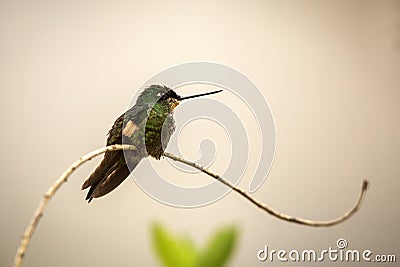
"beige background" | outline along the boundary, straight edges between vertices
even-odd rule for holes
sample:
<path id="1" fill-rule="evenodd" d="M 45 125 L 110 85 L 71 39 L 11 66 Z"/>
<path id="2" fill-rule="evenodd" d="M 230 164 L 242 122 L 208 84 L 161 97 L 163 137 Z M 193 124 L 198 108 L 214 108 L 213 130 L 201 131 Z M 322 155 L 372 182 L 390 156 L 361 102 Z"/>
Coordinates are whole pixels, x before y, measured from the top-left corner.
<path id="1" fill-rule="evenodd" d="M 152 75 L 170 66 L 191 61 L 210 61 L 227 65 L 241 71 L 258 85 L 268 100 L 275 118 L 277 143 L 276 157 L 269 177 L 255 196 L 282 212 L 314 219 L 328 219 L 341 215 L 355 202 L 363 178 L 369 178 L 372 184 L 364 206 L 352 219 L 336 227 L 315 229 L 282 222 L 265 214 L 232 192 L 217 203 L 196 209 L 182 209 L 166 206 L 146 196 L 130 178 L 111 194 L 88 205 L 79 187 L 100 159 L 91 162 L 78 170 L 51 203 L 33 239 L 26 256 L 26 266 L 153 266 L 157 264 L 149 239 L 149 224 L 154 221 L 161 221 L 174 232 L 191 235 L 197 244 L 204 244 L 208 235 L 217 227 L 235 222 L 240 228 L 240 239 L 230 266 L 257 266 L 256 252 L 265 245 L 275 249 L 324 249 L 333 246 L 338 238 L 345 237 L 353 249 L 371 249 L 376 253 L 400 255 L 399 216 L 400 87 L 400 1 L 215 1 L 188 4 L 184 1 L 166 2 L 134 1 L 0 1 L 0 8 L 1 168 L 0 189 L 1 233 L 0 266 L 9 266 L 12 262 L 20 237 L 40 198 L 51 183 L 78 157 L 103 145 L 106 133 L 112 122 L 127 106 L 136 89 Z M 240 184 L 246 189 L 255 166 L 250 164 L 249 171 Z M 181 144 L 186 150 L 196 142 L 183 140 Z M 224 158 L 224 153 L 218 152 L 217 157 Z"/>

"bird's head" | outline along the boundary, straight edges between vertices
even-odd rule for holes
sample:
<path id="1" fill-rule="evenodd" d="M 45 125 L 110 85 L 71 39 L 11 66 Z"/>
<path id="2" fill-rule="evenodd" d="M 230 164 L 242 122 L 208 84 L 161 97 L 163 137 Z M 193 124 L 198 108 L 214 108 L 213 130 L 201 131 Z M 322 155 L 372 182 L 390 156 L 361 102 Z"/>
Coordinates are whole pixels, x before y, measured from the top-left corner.
<path id="1" fill-rule="evenodd" d="M 137 103 L 144 103 L 153 105 L 158 104 L 168 104 L 170 111 L 174 110 L 176 106 L 178 106 L 181 101 L 193 98 L 198 97 L 209 95 L 221 92 L 222 90 L 213 91 L 211 92 L 182 97 L 182 96 L 178 95 L 175 91 L 170 88 L 166 86 L 156 85 L 151 85 L 144 90 L 138 97 Z"/>

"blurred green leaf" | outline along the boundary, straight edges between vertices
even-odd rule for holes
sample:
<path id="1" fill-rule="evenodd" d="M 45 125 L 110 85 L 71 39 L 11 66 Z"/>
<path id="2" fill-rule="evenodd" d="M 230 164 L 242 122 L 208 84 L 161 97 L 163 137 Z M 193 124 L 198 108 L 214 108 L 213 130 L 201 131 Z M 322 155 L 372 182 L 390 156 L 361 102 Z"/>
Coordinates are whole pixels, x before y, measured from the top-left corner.
<path id="1" fill-rule="evenodd" d="M 160 224 L 153 224 L 152 231 L 153 245 L 157 254 L 165 267 L 192 267 L 197 266 L 198 258 L 197 253 L 195 247 L 193 243 L 188 237 L 184 238 L 176 238 L 171 234 Z"/>
<path id="2" fill-rule="evenodd" d="M 226 227 L 219 230 L 214 235 L 209 241 L 206 247 L 200 256 L 196 267 L 219 267 L 224 266 L 232 253 L 234 247 L 236 242 L 237 236 L 237 228 L 233 226 L 229 226 L 231 227 Z"/>

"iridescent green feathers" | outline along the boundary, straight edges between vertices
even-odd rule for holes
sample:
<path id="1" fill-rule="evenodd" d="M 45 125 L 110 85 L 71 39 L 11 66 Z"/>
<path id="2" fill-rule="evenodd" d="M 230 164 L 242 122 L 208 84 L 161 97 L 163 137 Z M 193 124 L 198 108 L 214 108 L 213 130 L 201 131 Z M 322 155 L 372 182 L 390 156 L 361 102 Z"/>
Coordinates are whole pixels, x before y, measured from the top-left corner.
<path id="1" fill-rule="evenodd" d="M 142 152 L 155 158 L 160 159 L 168 143 L 171 136 L 175 129 L 175 123 L 173 117 L 174 99 L 178 98 L 175 92 L 167 87 L 158 85 L 152 85 L 143 91 L 139 96 L 134 107 L 127 111 L 125 116 L 123 133 L 124 143 L 132 144 L 138 147 Z"/>

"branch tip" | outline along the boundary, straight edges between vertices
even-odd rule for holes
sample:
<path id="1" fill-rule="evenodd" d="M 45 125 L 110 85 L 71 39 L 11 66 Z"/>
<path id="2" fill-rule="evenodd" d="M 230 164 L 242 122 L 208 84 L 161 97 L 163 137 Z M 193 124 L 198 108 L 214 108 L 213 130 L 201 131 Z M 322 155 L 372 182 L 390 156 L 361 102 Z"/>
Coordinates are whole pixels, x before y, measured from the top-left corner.
<path id="1" fill-rule="evenodd" d="M 369 189 L 370 183 L 369 181 L 365 179 L 363 182 L 362 189 L 362 191 L 367 191 Z"/>

